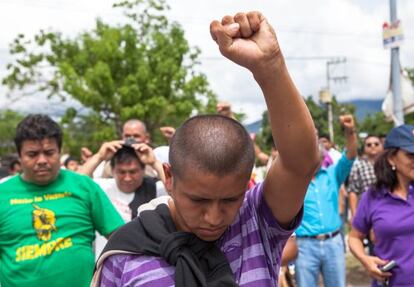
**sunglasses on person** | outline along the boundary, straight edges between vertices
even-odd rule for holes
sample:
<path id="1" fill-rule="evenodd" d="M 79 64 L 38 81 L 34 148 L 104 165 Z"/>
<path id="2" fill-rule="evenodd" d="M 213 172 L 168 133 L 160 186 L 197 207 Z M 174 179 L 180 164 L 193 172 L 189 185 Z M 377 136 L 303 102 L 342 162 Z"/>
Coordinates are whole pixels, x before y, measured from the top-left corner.
<path id="1" fill-rule="evenodd" d="M 366 145 L 364 146 L 369 147 L 374 147 L 375 146 L 376 147 L 380 145 L 380 143 L 379 142 L 375 142 L 373 143 L 366 143 Z"/>

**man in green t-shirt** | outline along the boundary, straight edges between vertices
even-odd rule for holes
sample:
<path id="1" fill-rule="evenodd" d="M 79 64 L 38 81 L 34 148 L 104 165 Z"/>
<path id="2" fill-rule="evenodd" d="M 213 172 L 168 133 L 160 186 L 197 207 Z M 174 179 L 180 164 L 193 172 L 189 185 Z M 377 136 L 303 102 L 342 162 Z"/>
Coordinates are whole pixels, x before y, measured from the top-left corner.
<path id="1" fill-rule="evenodd" d="M 29 115 L 17 126 L 15 142 L 22 166 L 22 175 L 14 177 L 0 185 L 0 283 L 1 287 L 22 286 L 89 286 L 94 266 L 94 256 L 92 245 L 96 230 L 104 236 L 108 236 L 124 223 L 122 219 L 102 190 L 88 177 L 65 170 L 61 170 L 59 160 L 62 141 L 62 132 L 57 123 L 46 115 Z"/>

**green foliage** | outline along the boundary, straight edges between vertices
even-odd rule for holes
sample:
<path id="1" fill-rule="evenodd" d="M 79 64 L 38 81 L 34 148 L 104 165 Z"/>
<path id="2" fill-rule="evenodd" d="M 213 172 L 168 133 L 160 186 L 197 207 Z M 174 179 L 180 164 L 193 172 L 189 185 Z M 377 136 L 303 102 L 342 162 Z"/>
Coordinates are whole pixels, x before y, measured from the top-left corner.
<path id="1" fill-rule="evenodd" d="M 409 77 L 413 85 L 414 85 L 414 68 L 410 69 L 411 68 L 406 68 L 407 74 L 408 72 L 408 77 Z"/>
<path id="2" fill-rule="evenodd" d="M 353 115 L 356 123 L 355 112 L 355 108 L 352 104 L 342 103 L 338 103 L 335 97 L 333 97 L 332 104 L 333 119 L 334 141 L 341 149 L 345 144 L 343 132 L 339 120 L 339 115 L 349 114 Z M 306 103 L 314 120 L 315 126 L 318 131 L 319 135 L 329 135 L 328 120 L 328 113 L 326 105 L 321 105 L 315 102 L 311 96 L 308 96 L 305 100 Z"/>
<path id="3" fill-rule="evenodd" d="M 328 129 L 328 115 L 326 107 L 317 103 L 313 100 L 312 96 L 308 96 L 305 100 L 305 102 L 311 114 L 315 124 L 315 126 L 321 136 L 323 134 L 327 135 L 329 134 Z M 351 114 L 355 116 L 355 107 L 351 104 L 338 103 L 334 96 L 332 103 L 334 130 L 334 138 L 335 142 L 339 147 L 343 147 L 344 143 L 344 139 L 342 130 L 340 126 L 339 120 L 339 116 L 345 114 Z M 270 150 L 272 139 L 271 130 L 268 118 L 268 112 L 264 111 L 262 118 L 262 128 L 256 139 L 256 142 L 263 151 L 267 152 L 271 151 Z M 277 138 L 275 141 L 277 146 Z"/>
<path id="4" fill-rule="evenodd" d="M 131 118 L 138 118 L 144 121 L 151 133 L 159 127 L 165 125 L 177 126 L 193 113 L 212 112 L 216 99 L 214 93 L 210 90 L 205 75 L 195 71 L 200 50 L 190 47 L 184 36 L 184 31 L 178 23 L 171 23 L 162 13 L 169 8 L 163 0 L 137 0 L 118 3 L 114 6 L 124 10 L 127 20 L 123 25 L 111 26 L 98 19 L 94 29 L 80 34 L 72 39 L 66 38 L 58 32 L 41 32 L 30 42 L 22 35 L 18 35 L 11 45 L 10 52 L 16 57 L 16 61 L 7 67 L 9 72 L 2 82 L 11 90 L 34 87 L 36 92 L 45 92 L 50 97 L 73 98 L 91 111 L 89 116 L 81 118 L 75 114 L 71 121 L 65 120 L 65 124 L 75 129 L 74 124 L 99 124 L 99 130 L 90 130 L 99 138 L 104 134 L 114 138 L 114 132 L 120 137 L 123 122 Z"/>
<path id="5" fill-rule="evenodd" d="M 317 130 L 319 135 L 329 136 L 328 113 L 328 106 L 315 102 L 311 96 L 308 96 L 305 100 L 306 103 L 314 120 L 315 126 Z M 354 107 L 349 104 L 339 104 L 334 96 L 332 102 L 333 123 L 334 141 L 338 146 L 342 147 L 344 140 L 342 131 L 341 127 L 339 123 L 339 115 L 346 114 L 354 114 Z"/>
<path id="6" fill-rule="evenodd" d="M 15 134 L 15 130 L 19 122 L 23 119 L 23 115 L 20 114 L 14 111 L 8 110 L 2 110 L 0 113 L 0 157 L 16 152 L 14 141 Z"/>
<path id="7" fill-rule="evenodd" d="M 379 112 L 374 114 L 366 116 L 364 120 L 361 122 L 359 130 L 368 134 L 371 134 L 381 136 L 385 136 L 390 130 L 393 126 L 393 122 L 386 121 L 385 118 L 384 114 L 381 112 Z"/>
<path id="8" fill-rule="evenodd" d="M 66 153 L 80 158 L 80 151 L 82 147 L 87 147 L 94 152 L 97 152 L 102 143 L 107 140 L 116 138 L 116 132 L 114 126 L 102 120 L 100 115 L 93 112 L 86 116 L 78 116 L 76 110 L 72 108 L 69 108 L 61 119 L 60 124 L 63 130 L 64 137 L 63 140 L 62 154 Z"/>
<path id="9" fill-rule="evenodd" d="M 270 124 L 268 116 L 268 112 L 267 110 L 263 112 L 262 117 L 262 126 L 260 131 L 256 136 L 255 143 L 259 146 L 262 151 L 268 154 L 270 154 L 272 144 L 273 140 Z"/>
<path id="10" fill-rule="evenodd" d="M 393 128 L 394 124 L 392 121 L 386 121 L 384 115 L 381 111 L 371 115 L 368 115 L 360 124 L 359 132 L 364 132 L 368 134 L 372 134 L 382 136 L 386 136 L 391 129 Z M 404 118 L 405 124 L 409 124 L 413 125 L 414 123 L 414 113 L 410 113 L 410 114 L 404 116 Z"/>

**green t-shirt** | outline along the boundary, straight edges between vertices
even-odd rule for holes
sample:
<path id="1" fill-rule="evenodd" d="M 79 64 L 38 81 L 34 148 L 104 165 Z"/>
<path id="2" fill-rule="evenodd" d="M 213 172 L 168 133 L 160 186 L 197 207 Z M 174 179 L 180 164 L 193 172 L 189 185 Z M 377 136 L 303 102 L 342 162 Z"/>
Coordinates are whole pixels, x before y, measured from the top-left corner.
<path id="1" fill-rule="evenodd" d="M 95 230 L 106 236 L 125 223 L 100 187 L 89 178 L 66 170 L 61 170 L 56 180 L 46 186 L 40 186 L 23 181 L 20 176 L 16 176 L 0 185 L 0 283 L 1 287 L 22 286 L 44 286 L 48 287 L 67 286 L 89 286 L 94 266 L 94 254 L 92 248 L 92 243 L 95 237 Z"/>

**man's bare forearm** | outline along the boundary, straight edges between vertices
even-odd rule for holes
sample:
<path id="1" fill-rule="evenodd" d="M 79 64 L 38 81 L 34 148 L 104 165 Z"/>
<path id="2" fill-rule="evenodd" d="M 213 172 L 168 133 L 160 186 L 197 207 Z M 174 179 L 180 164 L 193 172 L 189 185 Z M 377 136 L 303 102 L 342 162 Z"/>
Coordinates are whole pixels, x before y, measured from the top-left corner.
<path id="1" fill-rule="evenodd" d="M 264 194 L 267 203 L 271 209 L 273 214 L 281 226 L 288 228 L 292 220 L 297 214 L 302 206 L 307 188 L 316 169 L 319 165 L 320 160 L 317 145 L 317 141 L 314 124 L 309 111 L 303 100 L 292 81 L 283 60 L 280 60 L 280 66 L 272 71 L 268 77 L 260 78 L 254 75 L 264 94 L 269 112 L 269 117 L 272 130 L 272 134 L 278 146 L 279 156 L 271 168 L 266 178 Z"/>
<path id="2" fill-rule="evenodd" d="M 89 176 L 92 177 L 93 177 L 93 173 L 95 170 L 103 160 L 100 158 L 99 154 L 95 154 L 91 157 L 79 168 L 78 173 L 84 174 Z"/>
<path id="3" fill-rule="evenodd" d="M 254 77 L 259 84 L 263 92 L 269 112 L 269 117 L 273 138 L 276 140 L 280 157 L 284 164 L 284 167 L 303 175 L 307 175 L 312 174 L 318 162 L 317 145 L 314 123 L 306 105 L 295 86 L 289 74 L 283 59 L 282 55 L 278 55 L 276 60 L 277 64 L 272 68 L 265 72 L 257 73 Z"/>
<path id="4" fill-rule="evenodd" d="M 346 153 L 347 159 L 352 160 L 356 158 L 357 156 L 358 145 L 357 134 L 355 130 L 351 130 L 353 131 L 347 131 L 345 132 L 346 142 L 346 147 L 347 151 Z"/>

